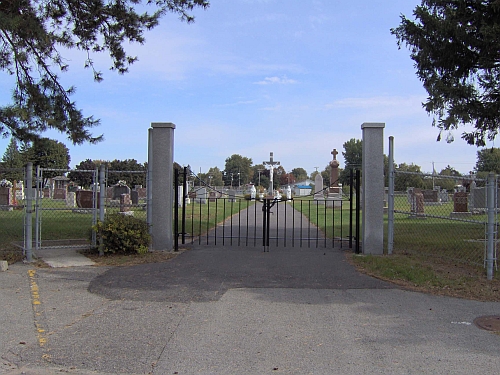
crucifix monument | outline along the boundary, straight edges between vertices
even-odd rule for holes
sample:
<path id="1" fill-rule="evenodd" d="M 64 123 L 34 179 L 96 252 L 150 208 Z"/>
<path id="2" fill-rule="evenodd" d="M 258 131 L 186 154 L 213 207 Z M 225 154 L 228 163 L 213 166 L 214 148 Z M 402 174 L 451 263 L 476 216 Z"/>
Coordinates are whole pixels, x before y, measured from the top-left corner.
<path id="1" fill-rule="evenodd" d="M 339 163 L 336 157 L 338 155 L 338 151 L 334 148 L 331 153 L 333 156 L 333 160 L 329 162 L 330 168 L 330 182 L 327 195 L 326 202 L 327 207 L 333 208 L 336 207 L 341 207 L 342 191 L 341 184 L 340 186 L 338 182 L 339 176 Z"/>
<path id="2" fill-rule="evenodd" d="M 270 185 L 268 193 L 269 195 L 273 195 L 273 189 L 274 191 L 273 184 L 273 174 L 274 166 L 279 165 L 280 165 L 280 162 L 278 161 L 274 161 L 273 154 L 273 152 L 270 152 L 270 160 L 268 161 L 264 161 L 262 165 L 269 166 L 270 172 Z"/>
<path id="3" fill-rule="evenodd" d="M 334 148 L 331 153 L 333 156 L 333 160 L 329 163 L 330 165 L 330 187 L 329 192 L 332 193 L 338 193 L 339 191 L 338 179 L 339 177 L 339 170 L 338 172 L 339 163 L 336 158 L 337 154 L 338 156 L 338 151 Z"/>

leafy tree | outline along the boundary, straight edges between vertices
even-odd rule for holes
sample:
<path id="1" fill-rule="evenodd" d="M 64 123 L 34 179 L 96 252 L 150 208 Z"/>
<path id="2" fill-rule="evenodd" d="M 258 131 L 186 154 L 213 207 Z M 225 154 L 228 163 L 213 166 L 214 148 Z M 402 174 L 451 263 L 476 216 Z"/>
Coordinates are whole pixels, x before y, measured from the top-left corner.
<path id="1" fill-rule="evenodd" d="M 269 169 L 268 169 L 262 164 L 257 164 L 252 167 L 253 171 L 253 174 L 252 181 L 256 186 L 265 187 L 265 188 L 269 187 L 270 180 L 269 179 Z"/>
<path id="2" fill-rule="evenodd" d="M 234 154 L 225 160 L 225 181 L 226 185 L 230 184 L 232 175 L 232 185 L 234 186 L 239 183 L 242 185 L 249 183 L 253 177 L 252 160 L 251 158 L 244 157 L 238 154 Z"/>
<path id="3" fill-rule="evenodd" d="M 120 179 L 126 181 L 128 187 L 133 187 L 139 185 L 146 186 L 146 177 L 147 165 L 139 163 L 135 159 L 131 159 L 119 160 L 115 159 L 107 164 L 108 171 L 107 174 L 107 186 L 115 185 Z M 134 171 L 142 173 L 129 173 Z"/>
<path id="4" fill-rule="evenodd" d="M 487 172 L 485 173 L 493 172 L 499 175 L 500 171 L 500 148 L 487 148 L 489 149 L 484 149 L 477 152 L 477 160 L 475 168 L 474 168 L 476 172 Z"/>
<path id="5" fill-rule="evenodd" d="M 26 161 L 31 161 L 35 167 L 36 166 L 47 169 L 57 169 L 60 171 L 54 170 L 48 170 L 43 172 L 43 187 L 47 184 L 49 178 L 60 176 L 66 173 L 60 170 L 69 170 L 70 157 L 68 148 L 63 143 L 47 138 L 37 138 L 32 143 L 22 154 Z"/>
<path id="6" fill-rule="evenodd" d="M 456 184 L 457 184 L 455 179 L 447 178 L 436 178 L 434 184 L 439 186 L 443 189 L 447 190 L 448 192 L 453 191 L 454 188 Z M 460 178 L 461 180 L 462 174 L 450 166 L 448 165 L 447 167 L 443 169 L 439 172 L 439 176 L 453 177 Z"/>
<path id="7" fill-rule="evenodd" d="M 71 181 L 76 183 L 84 188 L 89 188 L 94 182 L 94 174 L 88 171 L 93 171 L 101 165 L 90 159 L 85 159 L 87 160 L 81 162 L 75 166 L 75 169 L 68 173 L 68 177 Z"/>
<path id="8" fill-rule="evenodd" d="M 353 138 L 343 144 L 344 151 L 342 153 L 344 160 L 345 168 L 339 174 L 339 182 L 345 185 L 349 185 L 350 177 L 350 169 L 361 168 L 362 160 L 362 141 Z"/>
<path id="9" fill-rule="evenodd" d="M 14 76 L 13 104 L 0 108 L 0 131 L 4 136 L 9 134 L 21 140 L 32 141 L 47 129 L 52 128 L 67 134 L 68 138 L 75 144 L 86 142 L 94 143 L 102 140 L 102 136 L 93 136 L 89 130 L 100 122 L 92 117 L 85 117 L 70 98 L 75 91 L 74 87 L 64 87 L 57 74 L 68 70 L 67 58 L 63 58 L 63 52 L 74 48 L 86 52 L 88 58 L 83 62 L 86 67 L 92 69 L 95 81 L 103 80 L 102 73 L 96 70 L 93 61 L 95 55 L 102 52 L 109 53 L 112 63 L 111 69 L 121 73 L 127 72 L 129 65 L 136 61 L 137 57 L 128 55 L 124 47 L 131 42 L 144 43 L 144 31 L 157 26 L 161 17 L 168 12 L 178 14 L 183 21 L 192 22 L 194 18 L 188 13 L 196 7 L 208 8 L 209 4 L 207 0 L 157 0 L 153 1 L 129 0 L 83 0 L 79 1 L 65 0 L 11 0 L 0 2 L 0 68 Z M 152 12 L 137 13 L 145 8 L 142 3 L 153 7 Z"/>
<path id="10" fill-rule="evenodd" d="M 394 182 L 395 186 L 395 191 L 406 191 L 408 187 L 423 188 L 425 185 L 423 178 L 418 174 L 421 173 L 421 167 L 412 163 L 413 164 L 408 165 L 405 163 L 397 165 L 396 172 L 410 172 L 416 174 L 408 174 L 396 173 Z"/>
<path id="11" fill-rule="evenodd" d="M 303 168 L 294 168 L 293 170 L 292 168 L 291 175 L 292 173 L 296 181 L 303 181 L 307 179 L 308 177 L 307 171 Z"/>
<path id="12" fill-rule="evenodd" d="M 498 38 L 500 25 L 500 1 L 494 0 L 423 0 L 420 6 L 416 7 L 414 11 L 415 20 L 411 20 L 402 15 L 400 25 L 390 31 L 397 37 L 399 46 L 405 44 L 409 49 L 418 75 L 428 93 L 427 101 L 423 105 L 426 111 L 434 116 L 433 125 L 440 129 L 439 140 L 443 131 L 447 132 L 447 142 L 453 141 L 452 130 L 466 124 L 472 124 L 475 130 L 462 133 L 462 138 L 470 144 L 485 146 L 485 138 L 493 140 L 498 132 L 500 107 L 500 38 Z"/>
<path id="13" fill-rule="evenodd" d="M 3 156 L 1 165 L 4 170 L 2 174 L 2 179 L 4 178 L 11 181 L 11 182 L 23 180 L 24 175 L 22 169 L 24 164 L 23 157 L 18 147 L 16 139 L 12 137 L 5 152 Z"/>
<path id="14" fill-rule="evenodd" d="M 207 173 L 201 173 L 197 176 L 207 185 L 214 186 L 222 186 L 224 185 L 223 178 L 223 174 L 218 167 L 211 167 L 208 171 Z"/>

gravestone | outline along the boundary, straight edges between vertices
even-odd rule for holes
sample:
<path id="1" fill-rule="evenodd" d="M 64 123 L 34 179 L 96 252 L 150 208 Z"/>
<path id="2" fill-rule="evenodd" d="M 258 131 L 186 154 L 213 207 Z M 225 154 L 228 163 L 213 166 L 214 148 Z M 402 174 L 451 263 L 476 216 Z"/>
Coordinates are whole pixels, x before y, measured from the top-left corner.
<path id="1" fill-rule="evenodd" d="M 124 194 L 130 194 L 130 189 L 128 186 L 124 185 L 115 185 L 111 188 L 113 188 L 112 199 L 115 200 L 120 200 L 121 195 Z"/>
<path id="2" fill-rule="evenodd" d="M 111 187 L 107 187 L 106 190 L 106 198 L 109 199 L 113 199 L 113 194 L 114 188 L 112 185 Z"/>
<path id="3" fill-rule="evenodd" d="M 0 209 L 3 211 L 12 211 L 14 207 L 11 207 L 12 203 L 12 189 L 8 187 L 0 187 Z"/>
<path id="4" fill-rule="evenodd" d="M 141 188 L 135 188 L 134 190 L 138 192 L 139 199 L 145 199 L 147 196 L 147 188 L 139 187 Z"/>
<path id="5" fill-rule="evenodd" d="M 229 198 L 229 202 L 236 202 L 236 191 L 234 190 L 229 190 L 228 193 Z"/>
<path id="6" fill-rule="evenodd" d="M 139 203 L 139 195 L 138 191 L 134 190 L 133 189 L 130 193 L 130 198 L 132 206 L 133 205 L 138 205 Z"/>
<path id="7" fill-rule="evenodd" d="M 424 214 L 424 196 L 420 188 L 409 188 L 408 191 L 409 198 L 410 204 L 410 209 L 411 213 L 410 217 L 423 216 Z"/>
<path id="8" fill-rule="evenodd" d="M 453 194 L 454 211 L 450 213 L 450 217 L 453 218 L 464 218 L 468 217 L 472 215 L 472 213 L 468 211 L 468 196 L 467 192 L 463 191 L 458 191 Z"/>
<path id="9" fill-rule="evenodd" d="M 76 200 L 77 206 L 78 208 L 87 209 L 93 209 L 93 200 L 94 192 L 90 190 L 79 190 L 75 192 L 76 196 Z M 97 196 L 97 206 L 99 209 L 99 193 Z"/>
<path id="10" fill-rule="evenodd" d="M 74 192 L 68 192 L 66 196 L 66 206 L 72 208 L 76 207 L 76 193 Z"/>
<path id="11" fill-rule="evenodd" d="M 454 212 L 461 213 L 469 212 L 468 211 L 468 197 L 466 192 L 456 192 L 454 195 Z"/>
<path id="12" fill-rule="evenodd" d="M 318 202 L 320 204 L 324 204 L 324 197 L 323 182 L 323 178 L 322 176 L 319 172 L 315 177 L 315 189 L 314 200 Z"/>
<path id="13" fill-rule="evenodd" d="M 131 202 L 130 194 L 122 194 L 120 197 L 120 213 L 123 214 L 133 216 L 134 214 L 134 212 L 130 210 Z"/>
<path id="14" fill-rule="evenodd" d="M 52 198 L 56 200 L 65 200 L 66 198 L 67 192 L 67 188 L 54 188 L 53 192 L 53 196 Z"/>
<path id="15" fill-rule="evenodd" d="M 438 192 L 437 190 L 422 190 L 421 193 L 423 194 L 424 202 L 427 203 L 439 203 Z"/>
<path id="16" fill-rule="evenodd" d="M 218 196 L 217 192 L 213 191 L 210 191 L 209 194 L 209 202 L 215 202 L 218 197 Z"/>
<path id="17" fill-rule="evenodd" d="M 439 190 L 439 200 L 441 203 L 445 203 L 449 202 L 449 196 L 447 191 L 445 190 Z"/>
<path id="18" fill-rule="evenodd" d="M 342 196 L 342 190 L 341 186 L 338 182 L 339 176 L 339 163 L 336 157 L 338 155 L 338 151 L 335 148 L 331 153 L 333 156 L 333 160 L 329 162 L 330 168 L 330 183 L 326 200 L 326 206 L 329 208 L 340 208 L 342 204 L 341 200 Z"/>
<path id="19" fill-rule="evenodd" d="M 199 188 L 196 192 L 196 202 L 200 204 L 206 204 L 207 202 L 207 189 L 203 187 L 201 188 Z"/>

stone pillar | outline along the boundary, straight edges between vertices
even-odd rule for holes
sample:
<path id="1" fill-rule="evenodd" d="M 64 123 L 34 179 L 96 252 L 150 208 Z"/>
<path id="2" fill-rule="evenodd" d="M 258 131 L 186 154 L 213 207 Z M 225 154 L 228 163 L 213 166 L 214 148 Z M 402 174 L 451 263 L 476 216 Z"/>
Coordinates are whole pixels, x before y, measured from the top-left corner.
<path id="1" fill-rule="evenodd" d="M 364 254 L 383 255 L 383 236 L 384 232 L 383 221 L 384 192 L 383 131 L 386 123 L 363 123 L 361 127 L 362 131 L 362 234 L 362 250 Z"/>
<path id="2" fill-rule="evenodd" d="M 174 143 L 174 133 L 175 125 L 171 123 L 151 123 L 152 131 L 151 141 L 152 153 L 152 210 L 151 214 L 152 234 L 152 249 L 170 251 L 173 249 L 173 235 L 172 231 L 173 217 L 173 165 Z"/>

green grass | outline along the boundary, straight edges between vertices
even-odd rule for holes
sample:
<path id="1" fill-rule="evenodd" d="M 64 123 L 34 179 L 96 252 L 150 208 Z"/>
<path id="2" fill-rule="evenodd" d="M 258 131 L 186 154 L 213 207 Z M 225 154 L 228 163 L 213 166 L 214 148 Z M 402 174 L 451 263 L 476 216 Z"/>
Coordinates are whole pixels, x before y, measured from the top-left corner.
<path id="1" fill-rule="evenodd" d="M 67 207 L 64 201 L 57 201 L 49 199 L 43 199 L 38 202 L 42 208 L 40 212 L 41 222 L 41 241 L 77 239 L 88 239 L 93 217 L 92 213 L 78 213 Z M 195 236 L 205 233 L 226 218 L 255 203 L 243 200 L 232 204 L 226 201 L 225 211 L 222 202 L 208 202 L 202 205 L 195 203 L 187 205 L 186 220 L 186 229 Z M 13 248 L 11 242 L 22 242 L 24 237 L 24 209 L 9 211 L 0 211 L 0 258 L 3 252 L 11 252 Z M 135 217 L 146 220 L 146 211 L 141 207 L 131 207 Z M 106 215 L 119 212 L 119 207 L 106 207 Z M 35 216 L 33 212 L 33 231 L 35 226 Z M 179 217 L 181 212 L 179 207 Z"/>
<path id="2" fill-rule="evenodd" d="M 342 207 L 328 208 L 324 205 L 320 205 L 310 197 L 306 198 L 294 199 L 293 203 L 293 207 L 304 214 L 312 223 L 319 227 L 328 238 L 339 237 L 346 238 L 349 234 L 349 220 L 350 210 L 349 201 L 342 201 Z M 353 215 L 353 230 L 355 230 L 355 219 Z"/>
<path id="3" fill-rule="evenodd" d="M 242 210 L 254 205 L 256 201 L 238 200 L 235 202 L 230 202 L 227 200 L 220 199 L 215 202 L 207 201 L 207 204 L 192 203 L 186 206 L 186 232 L 194 237 L 205 234 L 210 230 L 226 219 Z M 179 219 L 181 218 L 181 208 L 179 208 Z M 181 221 L 179 220 L 179 232 L 181 230 Z"/>

